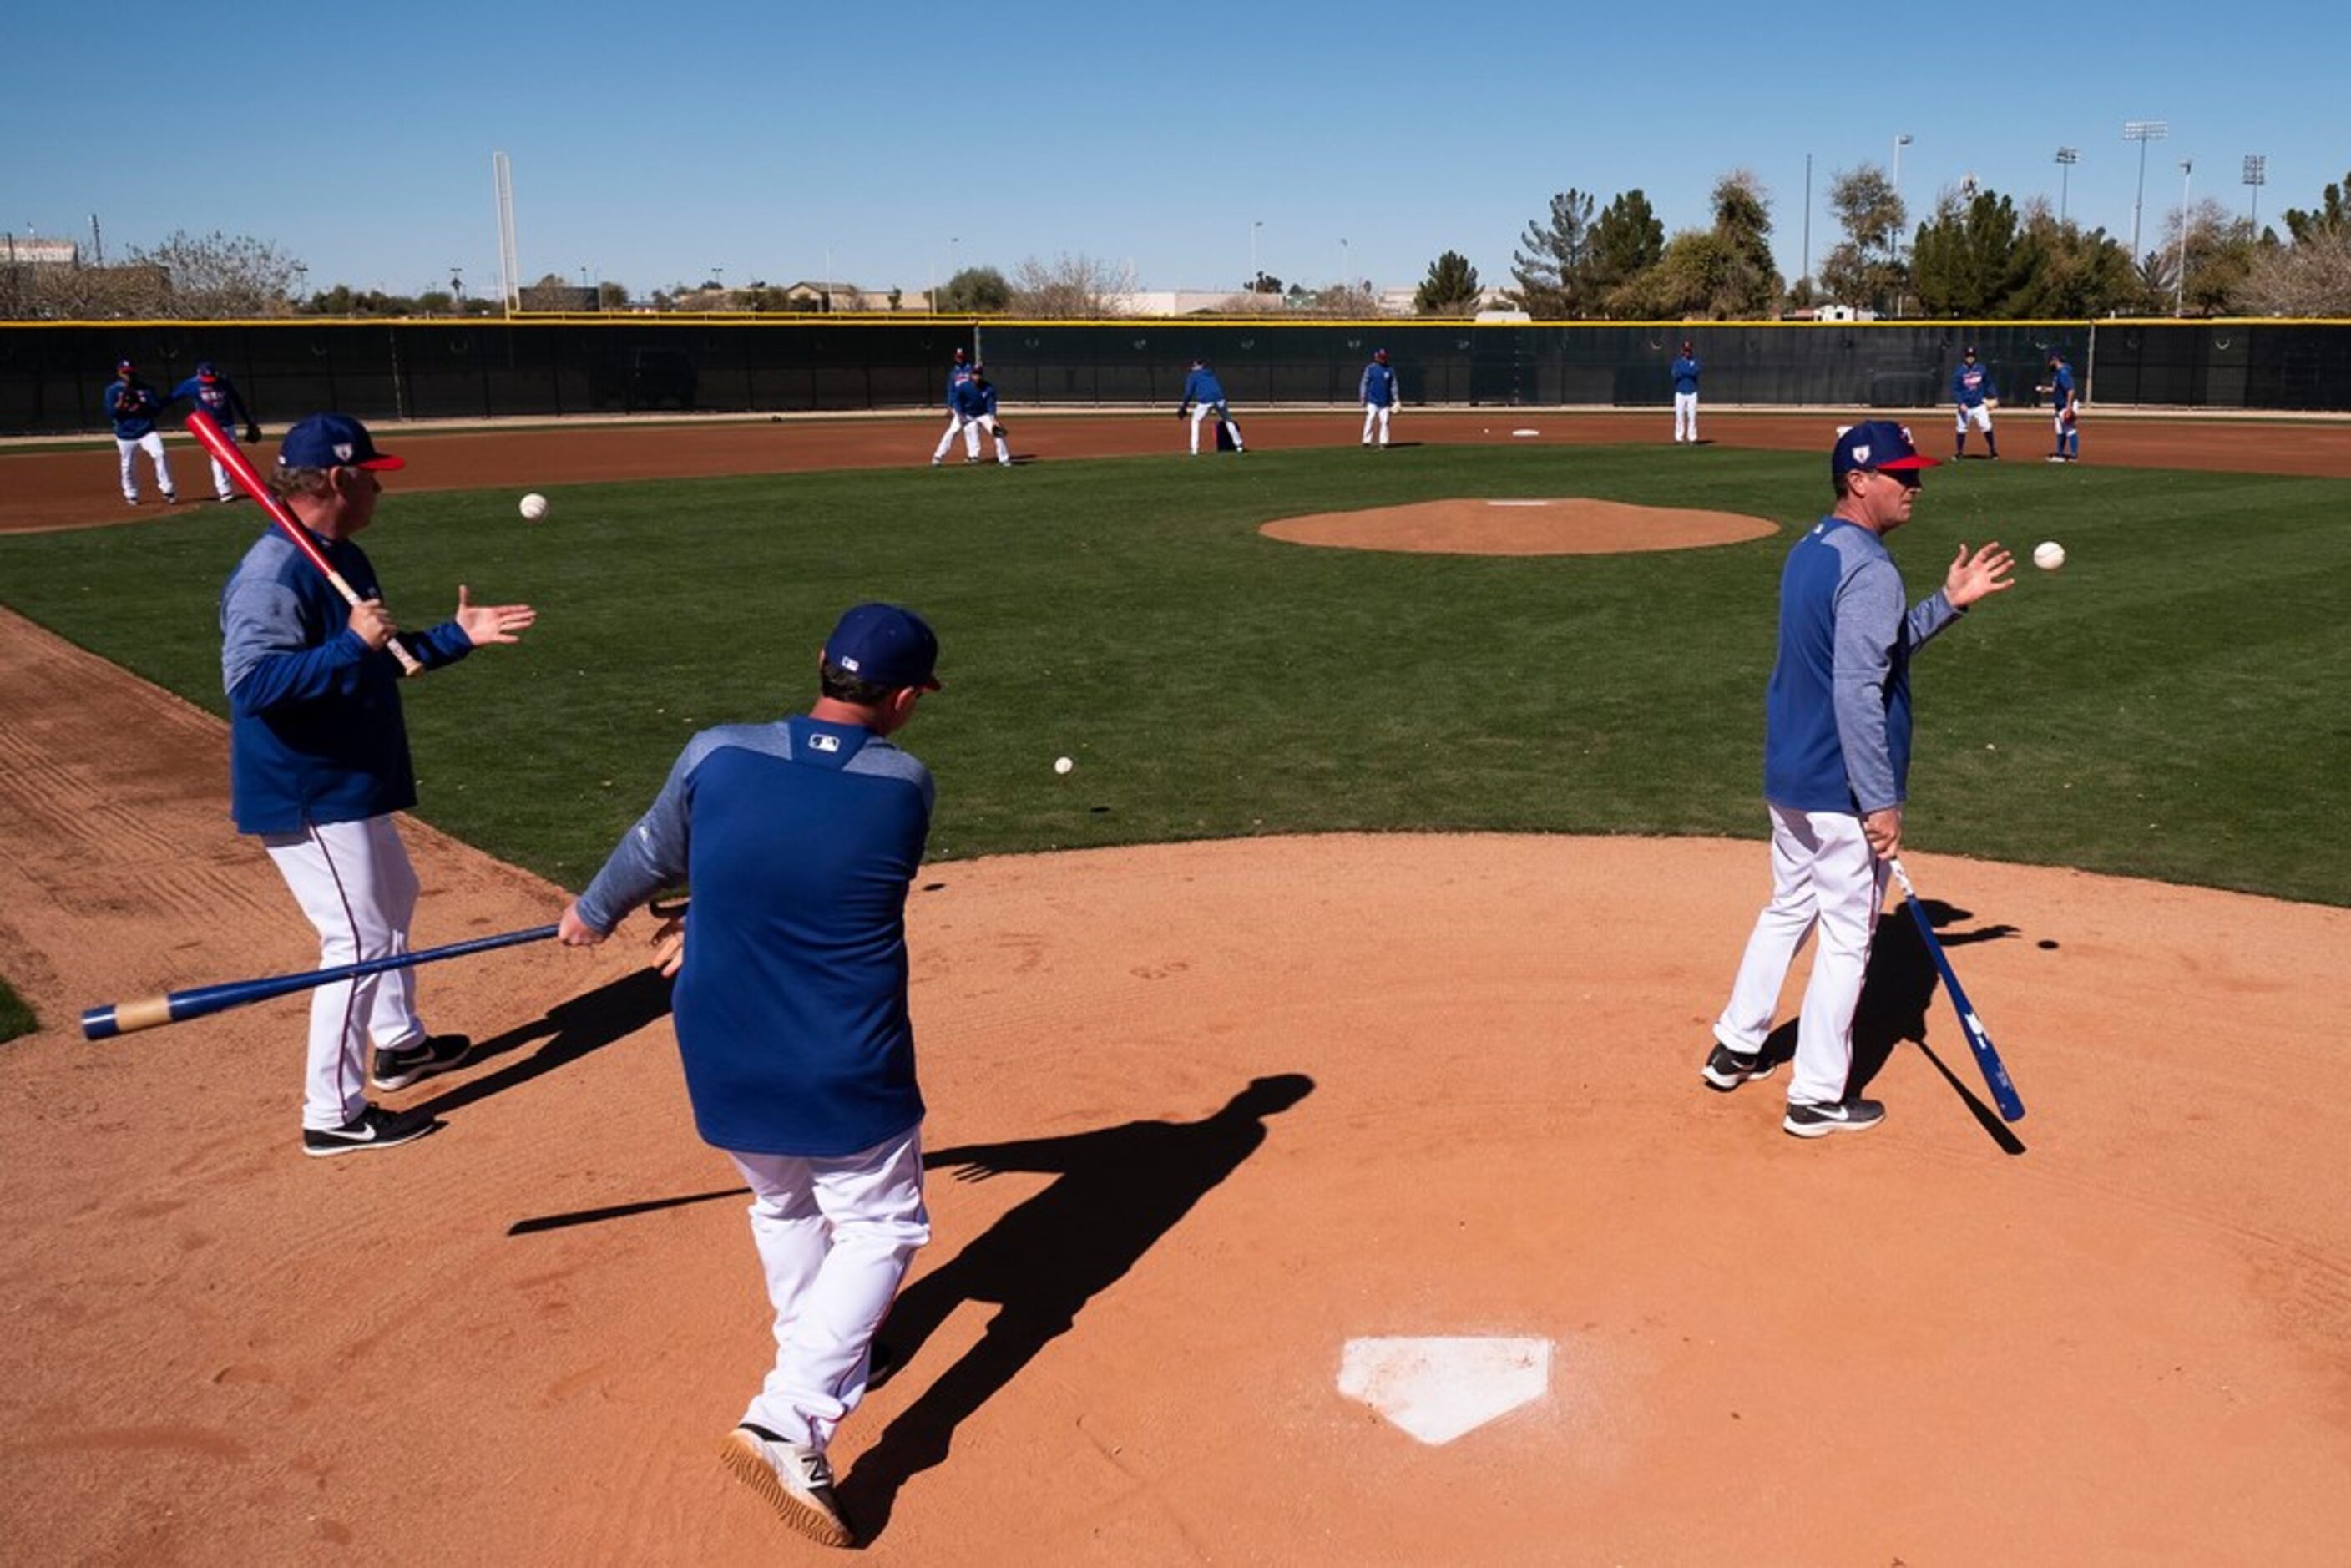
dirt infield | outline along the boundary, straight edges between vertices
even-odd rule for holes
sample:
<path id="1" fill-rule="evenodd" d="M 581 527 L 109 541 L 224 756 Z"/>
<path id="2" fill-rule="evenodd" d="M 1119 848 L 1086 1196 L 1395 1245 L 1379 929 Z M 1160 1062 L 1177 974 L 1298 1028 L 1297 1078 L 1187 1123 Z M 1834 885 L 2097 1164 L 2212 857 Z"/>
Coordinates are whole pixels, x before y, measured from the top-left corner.
<path id="1" fill-rule="evenodd" d="M 2334 1561 L 2351 1520 L 2351 1221 L 2335 1186 L 2351 1110 L 2323 1092 L 2351 1024 L 2338 975 L 2351 912 L 1943 858 L 1913 866 L 2032 1110 L 2004 1143 L 1905 919 L 1888 923 L 1860 1035 L 1890 1119 L 1870 1136 L 1803 1145 L 1777 1131 L 1780 1081 L 1719 1097 L 1697 1081 L 1708 1021 L 1769 877 L 1756 843 L 1400 836 L 1235 841 L 934 865 L 911 914 L 937 1233 L 888 1332 L 905 1365 L 847 1425 L 834 1453 L 874 1558 L 912 1563 Z M 47 1027 L 0 1050 L 3 1538 L 17 1561 L 284 1562 L 335 1550 L 369 1562 L 736 1562 L 815 1555 L 738 1489 L 714 1452 L 768 1359 L 768 1326 L 733 1173 L 692 1135 L 660 987 L 630 949 L 515 948 L 425 972 L 428 1015 L 485 1042 L 472 1066 L 391 1098 L 442 1115 L 437 1136 L 367 1160 L 300 1158 L 298 998 L 94 1047 L 70 1027 L 78 1007 L 171 986 L 303 967 L 310 941 L 267 861 L 225 822 L 221 725 L 0 611 L 0 950 Z M 1335 1386 L 1351 1339 L 1505 1335 L 1550 1342 L 1548 1392 L 1443 1447 L 1413 1439 Z M 549 920 L 559 891 L 412 822 L 429 943 Z"/>
<path id="2" fill-rule="evenodd" d="M 1621 553 L 1691 549 L 1767 537 L 1777 531 L 1770 521 L 1729 513 L 1636 506 L 1576 497 L 1545 499 L 1458 499 L 1276 519 L 1258 530 L 1269 538 L 1303 545 L 1385 551 L 1517 556 Z"/>
<path id="3" fill-rule="evenodd" d="M 462 432 L 380 431 L 383 443 L 411 459 L 400 490 L 411 491 L 925 465 L 939 427 L 926 416 L 855 420 L 638 425 L 601 423 L 573 428 Z M 2351 424 L 2204 420 L 2158 421 L 2108 419 L 2086 427 L 2085 449 L 2093 464 L 2351 477 Z M 120 501 L 111 449 L 20 451 L 0 455 L 0 532 L 103 524 L 155 513 L 151 476 L 141 473 L 148 507 L 135 513 Z M 1667 412 L 1408 411 L 1396 426 L 1405 444 L 1591 444 L 1655 440 L 1661 462 L 1703 461 L 1703 449 L 1671 448 Z M 1133 415 L 1052 415 L 1010 414 L 1015 452 L 1037 461 L 1180 452 L 1179 434 L 1164 422 Z M 1823 413 L 1707 413 L 1708 444 L 1826 453 L 1836 422 Z M 1251 414 L 1241 412 L 1252 452 L 1353 444 L 1359 437 L 1360 418 L 1349 413 Z M 2037 461 L 2047 445 L 2044 419 L 2011 412 L 2001 422 L 2011 456 Z M 208 496 L 208 476 L 201 453 L 183 437 L 170 444 L 183 497 Z M 1913 422 L 1930 453 L 1948 426 L 1947 414 Z"/>

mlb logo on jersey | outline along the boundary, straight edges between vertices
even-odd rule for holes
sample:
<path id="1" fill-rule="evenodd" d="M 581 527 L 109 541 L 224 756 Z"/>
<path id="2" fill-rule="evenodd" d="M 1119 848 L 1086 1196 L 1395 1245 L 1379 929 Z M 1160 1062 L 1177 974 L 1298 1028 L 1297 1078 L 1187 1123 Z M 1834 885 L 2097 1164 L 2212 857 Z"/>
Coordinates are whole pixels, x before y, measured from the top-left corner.
<path id="1" fill-rule="evenodd" d="M 839 751 L 841 745 L 840 737 L 831 735 L 820 733 L 810 736 L 809 742 L 811 749 L 819 752 L 832 753 Z"/>

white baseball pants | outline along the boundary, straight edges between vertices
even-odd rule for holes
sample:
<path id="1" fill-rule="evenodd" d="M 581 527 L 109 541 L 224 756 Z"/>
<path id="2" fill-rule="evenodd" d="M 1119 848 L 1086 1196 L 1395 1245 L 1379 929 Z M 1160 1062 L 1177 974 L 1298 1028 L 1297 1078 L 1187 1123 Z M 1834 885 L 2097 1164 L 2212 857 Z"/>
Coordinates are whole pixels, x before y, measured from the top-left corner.
<path id="1" fill-rule="evenodd" d="M 143 451 L 148 455 L 154 469 L 159 491 L 168 500 L 176 498 L 176 488 L 169 465 L 161 433 L 152 431 L 138 438 L 117 437 L 121 492 L 126 501 L 136 503 L 140 498 L 134 465 L 134 453 Z"/>
<path id="2" fill-rule="evenodd" d="M 1715 1040 L 1737 1052 L 1760 1051 L 1771 1030 L 1782 985 L 1794 958 L 1816 927 L 1822 936 L 1802 1001 L 1789 1100 L 1812 1104 L 1844 1099 L 1853 1061 L 1852 1030 L 1872 941 L 1891 868 L 1870 850 L 1858 817 L 1849 813 L 1802 811 L 1771 805 L 1773 897 L 1757 919 L 1740 963 L 1729 1002 L 1714 1027 Z"/>
<path id="3" fill-rule="evenodd" d="M 998 428 L 995 415 L 983 413 L 973 423 L 978 429 L 983 430 L 993 444 L 997 462 L 1003 465 L 1009 465 L 1011 461 L 1006 438 Z M 977 451 L 977 435 L 974 434 L 969 437 L 973 453 Z"/>
<path id="4" fill-rule="evenodd" d="M 216 459 L 210 459 L 211 473 L 217 500 L 222 503 L 226 503 L 233 499 L 235 494 L 233 478 L 226 467 Z"/>
<path id="5" fill-rule="evenodd" d="M 314 826 L 302 832 L 262 835 L 262 842 L 320 938 L 320 968 L 330 967 L 404 953 L 420 885 L 391 817 Z M 413 1007 L 413 970 L 401 968 L 312 990 L 303 1121 L 306 1129 L 341 1127 L 364 1111 L 370 1044 L 391 1048 L 414 1044 L 427 1033 Z"/>
<path id="6" fill-rule="evenodd" d="M 1964 436 L 1970 423 L 1989 435 L 1993 432 L 1991 411 L 1988 403 L 1978 403 L 1971 405 L 1956 405 L 1955 434 Z"/>
<path id="7" fill-rule="evenodd" d="M 1674 441 L 1678 442 L 1697 443 L 1698 438 L 1698 394 L 1694 392 L 1677 392 L 1674 395 Z"/>
<path id="8" fill-rule="evenodd" d="M 1231 420 L 1225 405 L 1221 403 L 1201 403 L 1195 406 L 1190 427 L 1190 450 L 1193 455 L 1198 454 L 1201 423 L 1213 413 L 1221 426 L 1228 432 L 1236 452 L 1245 448 L 1237 424 Z"/>
<path id="9" fill-rule="evenodd" d="M 914 1254 L 929 1240 L 918 1127 L 862 1152 L 836 1159 L 726 1151 L 755 1193 L 748 1213 L 774 1312 L 775 1364 L 743 1417 L 789 1442 L 823 1448 L 865 1393 L 872 1339 L 890 1309 Z"/>
<path id="10" fill-rule="evenodd" d="M 1363 444 L 1373 444 L 1375 426 L 1377 434 L 1377 444 L 1382 446 L 1389 445 L 1389 430 L 1393 405 L 1366 403 L 1362 441 Z"/>
<path id="11" fill-rule="evenodd" d="M 959 412 L 950 413 L 949 422 L 934 453 L 933 463 L 943 462 L 950 451 L 956 436 L 959 432 L 965 433 L 969 454 L 976 456 L 977 452 L 977 436 L 970 428 L 974 422 Z"/>

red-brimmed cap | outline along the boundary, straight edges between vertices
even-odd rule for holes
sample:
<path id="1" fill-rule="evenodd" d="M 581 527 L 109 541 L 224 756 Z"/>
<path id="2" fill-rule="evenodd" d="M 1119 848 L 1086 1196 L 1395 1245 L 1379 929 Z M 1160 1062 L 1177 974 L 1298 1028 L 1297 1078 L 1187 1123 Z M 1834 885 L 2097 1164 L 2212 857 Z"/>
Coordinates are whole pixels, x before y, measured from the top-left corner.
<path id="1" fill-rule="evenodd" d="M 1939 461 L 1919 455 L 1907 428 L 1892 422 L 1874 421 L 1851 426 L 1839 435 L 1832 454 L 1833 479 L 1854 470 L 1886 472 L 1917 471 L 1939 465 Z"/>

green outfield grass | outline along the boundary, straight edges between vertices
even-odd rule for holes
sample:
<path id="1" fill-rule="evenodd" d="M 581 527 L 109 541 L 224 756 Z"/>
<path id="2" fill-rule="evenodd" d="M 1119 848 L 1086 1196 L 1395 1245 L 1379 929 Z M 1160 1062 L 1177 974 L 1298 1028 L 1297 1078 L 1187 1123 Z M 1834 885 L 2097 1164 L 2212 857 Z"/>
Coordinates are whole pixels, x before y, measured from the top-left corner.
<path id="1" fill-rule="evenodd" d="M 1825 507 L 1825 458 L 1658 444 L 1634 448 L 1441 447 L 1297 452 L 559 487 L 550 522 L 521 525 L 507 494 L 392 495 L 366 543 L 410 624 L 445 615 L 461 578 L 483 599 L 529 599 L 543 612 L 530 640 L 406 688 L 426 818 L 483 848 L 578 887 L 651 796 L 691 729 L 804 706 L 816 647 L 839 608 L 866 596 L 912 602 L 940 628 L 947 685 L 904 738 L 940 778 L 937 856 L 1283 831 L 1439 829 L 1760 835 L 1761 692 L 1772 653 L 1777 571 L 1790 538 Z M 1920 656 L 1909 840 L 1919 847 L 2351 904 L 2351 837 L 2342 828 L 2351 757 L 2351 482 L 2053 466 L 2029 459 L 1938 470 L 1894 549 L 1917 597 L 1938 582 L 1958 539 L 2063 540 L 2072 561 L 1988 602 Z M 0 539 L 0 601 L 217 711 L 216 590 L 257 525 L 251 507 L 200 507 L 125 528 Z M 1307 549 L 1259 538 L 1264 519 L 1430 498 L 1579 496 L 1756 513 L 1782 524 L 1779 538 L 1730 548 L 1612 557 L 1480 559 Z"/>

